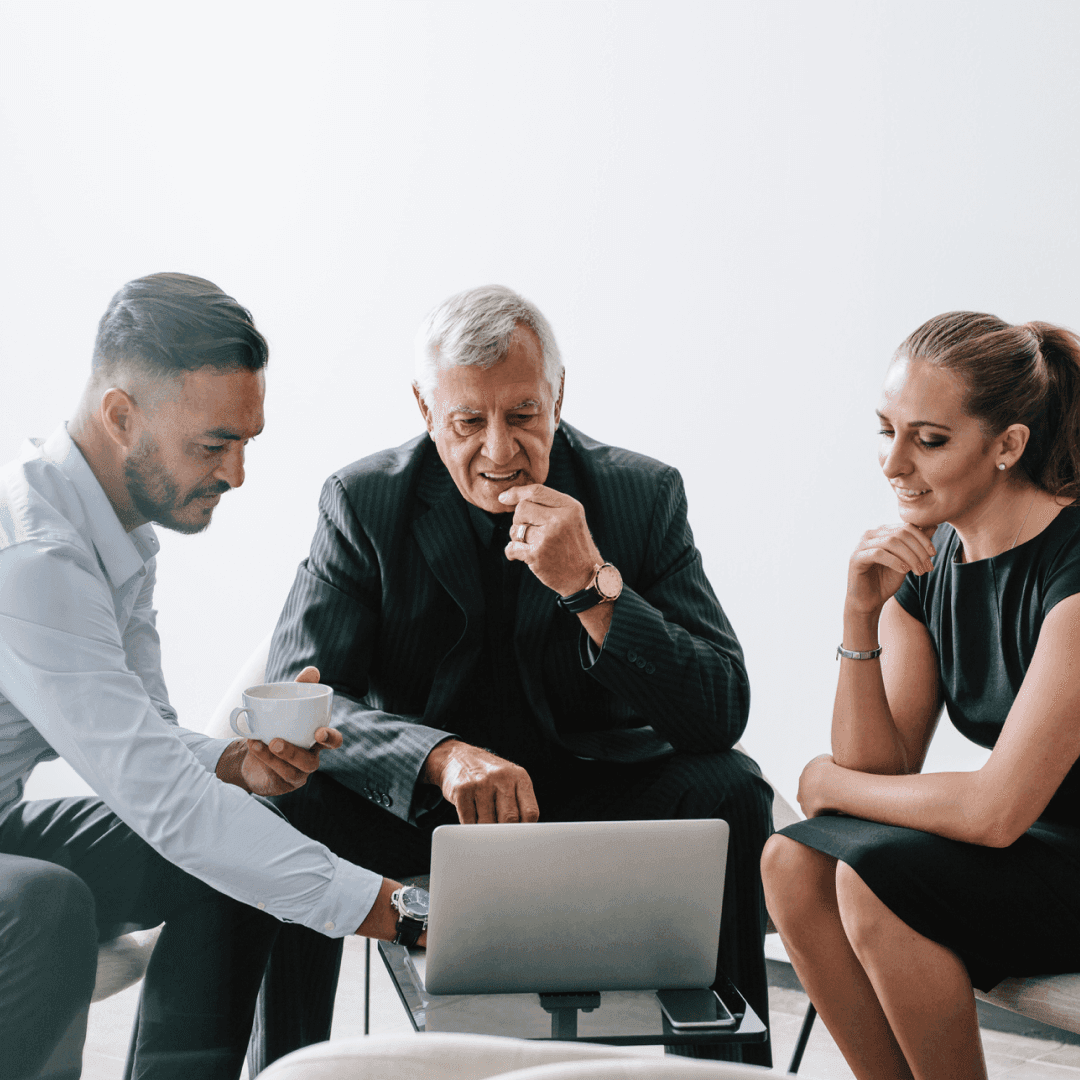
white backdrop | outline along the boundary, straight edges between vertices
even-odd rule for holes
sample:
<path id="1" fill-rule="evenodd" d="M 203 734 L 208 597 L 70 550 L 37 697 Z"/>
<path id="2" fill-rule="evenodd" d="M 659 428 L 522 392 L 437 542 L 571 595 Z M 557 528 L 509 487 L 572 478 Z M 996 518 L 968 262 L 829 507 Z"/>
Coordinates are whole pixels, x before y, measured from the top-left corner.
<path id="1" fill-rule="evenodd" d="M 208 276 L 250 308 L 272 344 L 266 431 L 249 450 L 247 484 L 224 499 L 207 534 L 192 538 L 162 533 L 158 596 L 167 680 L 183 721 L 196 728 L 276 617 L 311 534 L 320 483 L 331 470 L 421 430 L 409 387 L 412 331 L 426 310 L 455 290 L 497 280 L 535 300 L 552 320 L 568 365 L 565 418 L 594 436 L 656 456 L 681 468 L 706 569 L 745 647 L 754 695 L 746 744 L 789 797 L 805 760 L 826 748 L 847 555 L 862 529 L 897 516 L 876 464 L 875 408 L 882 371 L 895 344 L 930 315 L 962 306 L 1080 326 L 1077 284 L 1080 6 L 1050 0 L 935 2 L 552 2 L 186 3 L 170 4 L 0 1 L 0 236 L 0 460 L 13 456 L 25 434 L 44 435 L 70 414 L 87 371 L 95 324 L 115 288 L 132 277 L 168 268 Z M 930 767 L 972 767 L 982 756 L 943 731 Z M 35 778 L 35 795 L 70 783 L 56 768 Z"/>

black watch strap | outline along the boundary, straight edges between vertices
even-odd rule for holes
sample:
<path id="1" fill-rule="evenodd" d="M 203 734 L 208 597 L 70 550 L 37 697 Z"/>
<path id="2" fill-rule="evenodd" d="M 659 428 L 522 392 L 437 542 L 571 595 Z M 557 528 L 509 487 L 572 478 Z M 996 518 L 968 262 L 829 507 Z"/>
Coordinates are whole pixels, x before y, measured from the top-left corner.
<path id="1" fill-rule="evenodd" d="M 566 597 L 557 597 L 557 603 L 561 608 L 576 614 L 587 610 L 599 604 L 602 598 L 592 581 L 585 588 Z"/>
<path id="2" fill-rule="evenodd" d="M 414 946 L 426 925 L 421 921 L 405 915 L 399 915 L 393 944 L 400 945 L 410 948 Z"/>

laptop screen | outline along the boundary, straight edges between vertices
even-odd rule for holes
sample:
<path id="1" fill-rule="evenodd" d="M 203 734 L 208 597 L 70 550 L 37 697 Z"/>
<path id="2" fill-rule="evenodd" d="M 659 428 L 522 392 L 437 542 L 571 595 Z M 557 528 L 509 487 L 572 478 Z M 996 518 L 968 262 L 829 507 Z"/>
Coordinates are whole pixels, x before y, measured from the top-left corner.
<path id="1" fill-rule="evenodd" d="M 430 908 L 425 981 L 429 993 L 440 994 L 652 989 L 709 986 L 715 978 L 728 833 L 725 821 L 707 820 L 455 825 L 433 831 Z"/>

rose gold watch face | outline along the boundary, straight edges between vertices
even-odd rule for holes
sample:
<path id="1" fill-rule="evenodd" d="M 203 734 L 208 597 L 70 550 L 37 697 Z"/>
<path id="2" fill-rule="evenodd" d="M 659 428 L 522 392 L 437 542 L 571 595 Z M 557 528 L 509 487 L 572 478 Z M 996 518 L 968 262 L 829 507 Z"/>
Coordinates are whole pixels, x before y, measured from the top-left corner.
<path id="1" fill-rule="evenodd" d="M 610 564 L 605 564 L 598 570 L 595 581 L 595 587 L 605 600 L 616 600 L 621 592 L 623 583 L 621 575 L 617 568 Z"/>

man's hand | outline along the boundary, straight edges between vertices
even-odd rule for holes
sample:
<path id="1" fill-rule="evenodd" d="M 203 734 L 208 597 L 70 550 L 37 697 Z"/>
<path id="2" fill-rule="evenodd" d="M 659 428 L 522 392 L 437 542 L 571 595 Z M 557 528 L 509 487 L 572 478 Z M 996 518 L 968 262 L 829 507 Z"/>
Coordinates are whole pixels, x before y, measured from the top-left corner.
<path id="1" fill-rule="evenodd" d="M 316 746 L 310 749 L 301 748 L 279 738 L 271 741 L 268 745 L 257 739 L 237 740 L 221 755 L 216 770 L 216 775 L 226 782 L 235 784 L 252 793 L 265 796 L 281 795 L 297 789 L 305 784 L 309 775 L 318 769 L 321 748 L 334 749 L 340 747 L 343 741 L 340 732 L 330 728 L 319 728 L 316 732 Z M 308 666 L 296 677 L 297 682 L 318 683 L 321 675 L 316 667 Z"/>
<path id="2" fill-rule="evenodd" d="M 505 549 L 507 558 L 525 562 L 540 581 L 564 598 L 589 586 L 596 569 L 604 561 L 590 534 L 582 505 L 571 497 L 542 485 L 528 485 L 509 488 L 498 496 L 501 502 L 515 506 L 510 542 Z M 612 620 L 612 604 L 600 603 L 578 614 L 579 620 L 596 645 L 602 648 Z M 524 539 L 518 539 L 524 526 Z"/>
<path id="3" fill-rule="evenodd" d="M 595 570 L 603 561 L 589 531 L 582 504 L 569 496 L 539 484 L 511 487 L 499 495 L 499 501 L 515 507 L 510 542 L 506 549 L 507 558 L 524 561 L 542 583 L 563 597 L 586 588 Z M 524 540 L 519 539 L 520 526 L 526 526 Z"/>
<path id="4" fill-rule="evenodd" d="M 438 744 L 429 754 L 421 773 L 422 780 L 440 788 L 445 799 L 455 807 L 460 823 L 535 822 L 540 817 L 531 779 L 525 769 L 492 753 L 457 740 L 450 739 Z"/>

